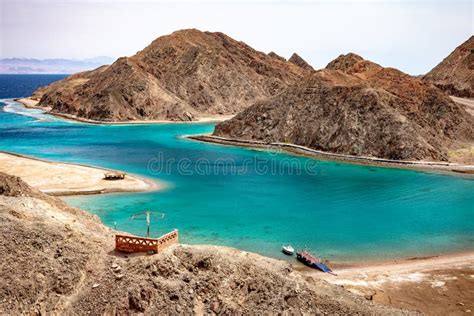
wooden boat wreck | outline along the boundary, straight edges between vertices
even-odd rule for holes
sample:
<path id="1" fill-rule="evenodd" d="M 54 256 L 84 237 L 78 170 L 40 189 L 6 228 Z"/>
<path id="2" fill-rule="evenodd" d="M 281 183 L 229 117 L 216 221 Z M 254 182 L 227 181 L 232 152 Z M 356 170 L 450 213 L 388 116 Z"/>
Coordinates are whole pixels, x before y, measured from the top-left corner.
<path id="1" fill-rule="evenodd" d="M 299 251 L 301 252 L 297 252 L 297 260 L 303 263 L 308 266 L 319 270 L 323 272 L 328 273 L 334 274 L 333 272 L 328 266 L 321 262 L 322 261 L 309 253 L 310 252 L 304 251 Z"/>
<path id="2" fill-rule="evenodd" d="M 108 172 L 104 174 L 104 179 L 107 180 L 122 180 L 124 179 L 126 175 L 125 173 L 117 172 Z"/>

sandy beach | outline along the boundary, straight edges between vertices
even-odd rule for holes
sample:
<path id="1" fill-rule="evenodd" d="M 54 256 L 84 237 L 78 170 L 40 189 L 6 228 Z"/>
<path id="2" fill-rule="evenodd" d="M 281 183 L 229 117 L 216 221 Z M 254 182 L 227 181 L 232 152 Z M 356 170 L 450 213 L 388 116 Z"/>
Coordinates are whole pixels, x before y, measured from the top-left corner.
<path id="1" fill-rule="evenodd" d="M 51 110 L 50 109 L 49 107 L 41 107 L 37 106 L 38 102 L 38 100 L 35 100 L 31 98 L 23 98 L 19 99 L 14 99 L 15 102 L 18 102 L 25 106 L 26 108 L 35 109 L 41 109 L 47 111 Z"/>
<path id="2" fill-rule="evenodd" d="M 110 181 L 104 180 L 104 174 L 110 170 L 74 164 L 61 163 L 42 160 L 4 152 L 0 152 L 0 172 L 4 172 L 21 178 L 30 185 L 48 194 L 61 196 L 72 195 L 98 194 L 116 192 L 139 192 L 144 191 L 157 190 L 165 186 L 163 183 L 159 183 L 132 175 L 127 174 L 124 180 L 120 180 Z"/>
<path id="3" fill-rule="evenodd" d="M 349 265 L 345 268 L 335 268 L 337 276 L 321 273 L 306 268 L 302 269 L 305 274 L 319 279 L 323 279 L 332 284 L 340 285 L 352 292 L 375 302 L 400 308 L 417 309 L 429 315 L 443 315 L 468 314 L 474 312 L 474 252 L 469 252 L 421 258 L 413 258 L 395 261 L 358 263 Z"/>
<path id="4" fill-rule="evenodd" d="M 23 105 L 27 108 L 41 109 L 45 111 L 47 114 L 51 115 L 68 120 L 84 123 L 99 125 L 131 125 L 136 124 L 140 125 L 147 124 L 165 124 L 202 123 L 206 123 L 219 122 L 227 120 L 233 117 L 233 115 L 208 115 L 199 117 L 197 120 L 191 121 L 181 121 L 159 120 L 142 120 L 120 121 L 111 121 L 109 122 L 92 120 L 78 117 L 73 115 L 56 113 L 48 112 L 52 109 L 49 107 L 41 107 L 37 106 L 38 101 L 30 98 L 23 98 L 19 99 L 15 99 L 15 101 Z"/>

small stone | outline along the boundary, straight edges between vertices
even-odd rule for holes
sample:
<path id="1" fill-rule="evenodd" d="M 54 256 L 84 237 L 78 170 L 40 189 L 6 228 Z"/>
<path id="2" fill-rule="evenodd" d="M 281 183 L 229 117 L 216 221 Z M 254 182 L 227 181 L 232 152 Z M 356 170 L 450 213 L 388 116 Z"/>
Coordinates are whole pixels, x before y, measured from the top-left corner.
<path id="1" fill-rule="evenodd" d="M 364 296 L 366 300 L 373 300 L 373 295 L 372 294 L 368 294 Z"/>
<path id="2" fill-rule="evenodd" d="M 99 283 L 96 283 L 92 285 L 92 288 L 95 288 L 99 287 Z"/>
<path id="3" fill-rule="evenodd" d="M 124 275 L 123 274 L 119 274 L 115 276 L 116 280 L 120 280 L 123 279 Z"/>
<path id="4" fill-rule="evenodd" d="M 188 293 L 191 294 L 195 293 L 194 292 L 194 290 L 193 289 L 189 289 Z"/>
<path id="5" fill-rule="evenodd" d="M 112 269 L 116 269 L 118 266 L 118 264 L 114 262 L 115 263 L 112 263 L 111 267 Z"/>
<path id="6" fill-rule="evenodd" d="M 464 306 L 464 303 L 462 302 L 458 302 L 457 305 L 462 306 Z"/>

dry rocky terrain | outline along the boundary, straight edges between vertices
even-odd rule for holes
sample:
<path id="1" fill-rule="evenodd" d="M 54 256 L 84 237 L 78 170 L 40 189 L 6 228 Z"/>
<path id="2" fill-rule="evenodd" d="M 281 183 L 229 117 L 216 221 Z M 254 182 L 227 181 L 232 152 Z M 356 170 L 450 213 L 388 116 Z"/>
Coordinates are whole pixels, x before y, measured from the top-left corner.
<path id="1" fill-rule="evenodd" d="M 217 124 L 213 135 L 229 138 L 291 143 L 329 152 L 363 156 L 369 156 L 399 160 L 425 160 L 448 161 L 450 150 L 470 147 L 474 141 L 474 118 L 466 112 L 463 106 L 455 103 L 441 90 L 430 84 L 392 68 L 385 68 L 354 54 L 341 55 L 324 69 L 313 73 L 276 96 L 257 102 L 230 120 Z"/>
<path id="2" fill-rule="evenodd" d="M 312 66 L 306 62 L 303 58 L 296 53 L 294 53 L 290 58 L 288 61 L 303 68 L 307 70 L 312 71 L 314 70 Z"/>
<path id="3" fill-rule="evenodd" d="M 33 97 L 39 100 L 39 106 L 51 108 L 51 113 L 72 115 L 81 118 L 102 121 L 157 120 L 190 121 L 199 119 L 199 116 L 235 114 L 257 100 L 277 94 L 306 75 L 310 71 L 284 59 L 259 52 L 242 42 L 237 41 L 221 33 L 202 32 L 194 29 L 176 31 L 170 35 L 158 38 L 147 47 L 133 56 L 120 58 L 110 66 L 104 66 L 94 70 L 76 74 L 36 91 Z"/>
<path id="4" fill-rule="evenodd" d="M 474 36 L 471 36 L 468 40 L 458 47 L 439 64 L 423 77 L 423 80 L 434 84 L 451 95 L 461 97 L 474 98 Z"/>
<path id="5" fill-rule="evenodd" d="M 0 314 L 118 314 L 141 313 L 251 314 L 274 313 L 305 314 L 366 315 L 400 315 L 412 313 L 375 304 L 340 287 L 299 273 L 288 263 L 229 248 L 210 246 L 173 246 L 156 255 L 124 255 L 113 252 L 114 231 L 102 225 L 97 217 L 75 208 L 70 207 L 56 197 L 48 196 L 29 186 L 19 178 L 0 173 L 0 252 L 2 259 L 0 266 Z"/>

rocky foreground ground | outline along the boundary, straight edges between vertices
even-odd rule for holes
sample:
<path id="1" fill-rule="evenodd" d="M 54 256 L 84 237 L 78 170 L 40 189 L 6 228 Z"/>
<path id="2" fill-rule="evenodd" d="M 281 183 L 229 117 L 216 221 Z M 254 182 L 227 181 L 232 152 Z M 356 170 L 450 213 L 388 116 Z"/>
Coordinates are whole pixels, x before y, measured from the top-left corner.
<path id="1" fill-rule="evenodd" d="M 102 225 L 97 217 L 67 205 L 60 199 L 46 195 L 28 185 L 19 178 L 0 173 L 0 275 L 0 314 L 65 314 L 109 314 L 114 313 L 125 314 L 134 313 L 259 314 L 263 313 L 314 314 L 402 315 L 415 313 L 377 305 L 338 286 L 301 274 L 288 263 L 229 248 L 210 246 L 174 246 L 159 254 L 151 256 L 144 255 L 128 256 L 114 252 L 113 236 L 114 231 Z"/>

